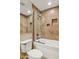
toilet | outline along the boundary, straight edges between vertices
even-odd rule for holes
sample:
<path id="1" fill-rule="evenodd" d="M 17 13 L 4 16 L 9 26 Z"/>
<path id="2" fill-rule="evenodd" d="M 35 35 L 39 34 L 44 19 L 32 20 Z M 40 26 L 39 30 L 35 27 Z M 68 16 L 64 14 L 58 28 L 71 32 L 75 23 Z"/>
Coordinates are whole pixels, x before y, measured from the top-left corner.
<path id="1" fill-rule="evenodd" d="M 32 39 L 27 39 L 29 40 L 21 41 L 21 51 L 22 53 L 26 53 L 26 51 L 28 55 L 28 59 L 42 59 L 43 55 L 43 54 L 40 50 L 36 49 L 32 49 Z"/>
<path id="2" fill-rule="evenodd" d="M 32 48 L 32 39 L 26 39 L 28 40 L 21 41 L 21 52 L 24 53 L 25 53 L 31 50 Z"/>
<path id="3" fill-rule="evenodd" d="M 40 50 L 36 49 L 33 49 L 27 53 L 28 55 L 28 59 L 42 59 L 43 55 L 43 54 Z"/>

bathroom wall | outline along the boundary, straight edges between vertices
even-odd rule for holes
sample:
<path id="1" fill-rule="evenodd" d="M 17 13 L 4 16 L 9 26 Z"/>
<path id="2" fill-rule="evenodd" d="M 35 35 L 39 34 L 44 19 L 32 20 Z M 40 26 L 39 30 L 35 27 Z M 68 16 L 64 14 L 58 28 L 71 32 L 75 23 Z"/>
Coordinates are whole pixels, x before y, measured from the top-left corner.
<path id="1" fill-rule="evenodd" d="M 45 11 L 41 12 L 33 5 L 32 7 L 34 8 L 32 8 L 34 11 L 34 15 L 35 29 L 35 38 L 37 38 L 37 34 L 40 34 L 38 35 L 44 38 L 50 39 L 59 40 L 59 23 L 58 25 L 59 21 L 59 7 L 56 7 Z M 53 21 L 53 24 L 52 21 L 52 19 L 56 19 L 56 21 Z M 47 25 L 48 23 L 48 27 Z"/>
<path id="2" fill-rule="evenodd" d="M 28 28 L 27 23 L 27 17 L 23 15 L 20 15 L 20 33 L 23 34 L 28 32 L 27 26 Z"/>
<path id="3" fill-rule="evenodd" d="M 32 16 L 28 16 L 20 15 L 20 33 L 31 33 L 32 31 Z"/>
<path id="4" fill-rule="evenodd" d="M 45 11 L 41 13 L 42 15 L 42 31 L 43 37 L 50 39 L 58 40 L 59 38 L 59 7 L 56 7 Z M 51 21 L 54 19 L 55 19 L 55 21 Z M 48 24 L 48 25 L 47 26 L 47 24 Z"/>
<path id="5" fill-rule="evenodd" d="M 35 39 L 37 39 L 37 35 L 41 35 L 41 25 L 40 22 L 41 24 L 41 19 L 40 15 L 42 14 L 40 12 L 33 4 L 32 7 L 34 14 L 34 29 Z"/>
<path id="6" fill-rule="evenodd" d="M 32 38 L 32 16 L 26 16 L 21 14 L 20 17 L 20 40 L 25 40 L 31 38 Z"/>

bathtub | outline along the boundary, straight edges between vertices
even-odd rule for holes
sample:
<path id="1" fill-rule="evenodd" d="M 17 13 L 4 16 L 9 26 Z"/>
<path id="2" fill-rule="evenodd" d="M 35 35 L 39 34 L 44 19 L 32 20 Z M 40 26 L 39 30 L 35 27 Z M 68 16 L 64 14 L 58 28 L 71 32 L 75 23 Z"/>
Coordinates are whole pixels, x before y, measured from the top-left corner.
<path id="1" fill-rule="evenodd" d="M 59 59 L 59 42 L 58 41 L 47 39 L 41 38 L 39 39 L 34 42 L 35 48 L 41 50 L 43 53 L 45 58 L 50 59 Z"/>

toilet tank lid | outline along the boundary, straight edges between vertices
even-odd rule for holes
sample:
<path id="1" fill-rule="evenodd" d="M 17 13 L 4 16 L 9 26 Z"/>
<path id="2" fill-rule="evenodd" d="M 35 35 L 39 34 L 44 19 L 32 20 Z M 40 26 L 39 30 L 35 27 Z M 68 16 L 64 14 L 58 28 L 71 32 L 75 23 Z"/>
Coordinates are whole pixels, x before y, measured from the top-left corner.
<path id="1" fill-rule="evenodd" d="M 20 42 L 22 43 L 20 44 L 24 44 L 29 42 L 33 40 L 32 39 L 28 39 Z"/>
<path id="2" fill-rule="evenodd" d="M 43 56 L 43 54 L 40 50 L 36 49 L 32 49 L 32 50 L 28 52 L 28 55 L 34 57 L 38 57 L 36 58 L 40 57 L 39 58 Z"/>

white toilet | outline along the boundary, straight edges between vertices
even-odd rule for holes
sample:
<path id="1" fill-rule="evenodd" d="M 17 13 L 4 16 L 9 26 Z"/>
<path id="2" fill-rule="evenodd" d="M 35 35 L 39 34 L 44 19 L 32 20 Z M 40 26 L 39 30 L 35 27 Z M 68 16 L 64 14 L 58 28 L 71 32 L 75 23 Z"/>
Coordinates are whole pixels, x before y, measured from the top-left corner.
<path id="1" fill-rule="evenodd" d="M 27 40 L 23 41 L 21 43 L 21 49 L 22 53 L 26 53 L 26 51 L 28 55 L 28 59 L 42 59 L 43 55 L 43 54 L 40 50 L 36 49 L 32 49 L 32 39 Z"/>
<path id="2" fill-rule="evenodd" d="M 21 52 L 24 53 L 25 53 L 31 50 L 32 48 L 32 39 L 28 39 L 28 40 L 21 41 Z"/>
<path id="3" fill-rule="evenodd" d="M 32 49 L 32 50 L 28 52 L 28 59 L 42 59 L 43 55 L 43 54 L 40 50 L 36 49 Z"/>

